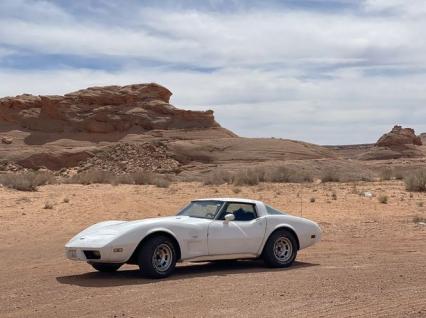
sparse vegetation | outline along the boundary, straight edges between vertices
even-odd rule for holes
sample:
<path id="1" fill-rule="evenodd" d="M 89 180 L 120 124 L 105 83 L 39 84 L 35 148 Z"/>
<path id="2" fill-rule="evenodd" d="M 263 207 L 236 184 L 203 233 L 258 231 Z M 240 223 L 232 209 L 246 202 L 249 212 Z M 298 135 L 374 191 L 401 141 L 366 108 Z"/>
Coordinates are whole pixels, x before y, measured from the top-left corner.
<path id="1" fill-rule="evenodd" d="M 380 174 L 380 179 L 383 181 L 391 180 L 393 176 L 394 173 L 392 169 L 390 168 L 386 168 L 382 170 Z"/>
<path id="2" fill-rule="evenodd" d="M 236 187 L 232 189 L 233 193 L 237 194 L 241 192 L 241 189 Z"/>
<path id="3" fill-rule="evenodd" d="M 324 183 L 329 182 L 339 182 L 340 180 L 340 178 L 337 173 L 333 170 L 329 169 L 329 170 L 324 171 L 321 177 L 321 181 Z"/>
<path id="4" fill-rule="evenodd" d="M 100 183 L 98 184 L 110 184 L 114 185 L 123 184 L 151 185 L 155 185 L 162 188 L 168 188 L 171 182 L 167 177 L 163 175 L 141 170 L 136 172 L 119 175 L 116 175 L 110 172 L 102 170 L 95 169 L 91 169 L 78 174 L 72 177 L 68 181 L 68 183 L 84 184 L 84 185 Z"/>
<path id="5" fill-rule="evenodd" d="M 386 195 L 381 195 L 378 197 L 378 201 L 383 204 L 387 204 L 388 202 L 388 196 Z"/>
<path id="6" fill-rule="evenodd" d="M 408 176 L 407 176 L 405 180 L 406 188 L 407 191 L 416 192 L 426 192 L 426 169 L 422 169 L 424 170 L 419 170 L 414 172 Z"/>
<path id="7" fill-rule="evenodd" d="M 417 216 L 413 218 L 413 222 L 416 223 L 426 223 L 426 218 L 424 217 Z"/>
<path id="8" fill-rule="evenodd" d="M 424 203 L 422 202 L 418 202 L 415 204 L 419 207 L 423 207 L 424 205 Z"/>
<path id="9" fill-rule="evenodd" d="M 246 185 L 251 186 L 259 184 L 261 182 L 284 183 L 294 183 L 311 182 L 313 181 L 313 177 L 307 173 L 302 173 L 284 166 L 259 166 L 255 167 L 242 169 L 232 173 L 218 169 L 205 176 L 203 183 L 206 185 L 220 185 L 225 183 L 240 186 Z"/>
<path id="10" fill-rule="evenodd" d="M 43 209 L 53 209 L 54 205 L 52 202 L 48 201 L 47 201 L 44 206 Z"/>
<path id="11" fill-rule="evenodd" d="M 402 171 L 398 170 L 396 171 L 394 171 L 394 176 L 396 180 L 403 180 L 404 178 L 404 173 Z"/>
<path id="12" fill-rule="evenodd" d="M 12 173 L 4 174 L 0 175 L 0 184 L 8 188 L 15 189 L 21 191 L 36 191 L 38 186 L 42 185 L 51 184 L 56 184 L 56 178 L 51 172 L 30 172 L 14 174 Z"/>
<path id="13" fill-rule="evenodd" d="M 203 181 L 204 185 L 221 185 L 227 183 L 231 183 L 232 177 L 227 171 L 220 169 L 218 169 L 210 173 L 205 176 Z"/>

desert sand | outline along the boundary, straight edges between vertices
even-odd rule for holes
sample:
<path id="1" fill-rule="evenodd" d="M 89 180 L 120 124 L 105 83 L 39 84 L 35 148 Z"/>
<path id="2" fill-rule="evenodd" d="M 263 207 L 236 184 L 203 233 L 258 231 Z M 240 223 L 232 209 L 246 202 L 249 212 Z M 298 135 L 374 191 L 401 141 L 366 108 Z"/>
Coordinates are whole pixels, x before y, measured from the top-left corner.
<path id="1" fill-rule="evenodd" d="M 426 317 L 426 226 L 413 218 L 426 218 L 426 193 L 407 193 L 401 181 L 375 182 L 308 184 L 260 184 L 252 187 L 216 186 L 203 186 L 198 183 L 173 183 L 169 188 L 129 185 L 52 185 L 40 187 L 37 192 L 22 192 L 0 187 L 1 212 L 0 217 L 0 317 L 7 317 L 280 317 Z M 261 199 L 280 209 L 309 218 L 319 223 L 324 231 L 321 243 L 300 252 L 293 267 L 286 269 L 267 269 L 261 261 L 240 261 L 227 264 L 203 263 L 181 263 L 172 277 L 161 280 L 150 280 L 141 277 L 135 266 L 125 265 L 116 274 L 97 273 L 87 264 L 68 261 L 63 254 L 63 245 L 76 233 L 91 224 L 108 219 L 121 219 L 128 220 L 173 214 L 188 201 L 196 197 L 233 196 Z M 380 195 L 388 195 L 388 204 L 383 204 L 377 200 Z M 372 198 L 359 195 L 368 190 L 373 194 Z"/>

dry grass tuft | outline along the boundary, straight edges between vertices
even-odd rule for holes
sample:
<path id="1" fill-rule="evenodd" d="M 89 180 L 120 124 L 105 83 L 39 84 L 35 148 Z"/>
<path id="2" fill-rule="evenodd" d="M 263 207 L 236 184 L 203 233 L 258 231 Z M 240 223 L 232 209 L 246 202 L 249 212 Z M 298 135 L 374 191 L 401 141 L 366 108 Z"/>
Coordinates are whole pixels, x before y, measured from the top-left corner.
<path id="1" fill-rule="evenodd" d="M 78 174 L 72 177 L 68 180 L 69 183 L 73 183 L 86 185 L 91 184 L 110 184 L 114 185 L 123 184 L 150 185 L 155 185 L 161 188 L 168 188 L 172 182 L 167 177 L 159 174 L 154 173 L 141 170 L 136 172 L 119 175 L 116 175 L 110 172 L 102 170 L 92 169 L 93 170 L 88 170 Z"/>
<path id="2" fill-rule="evenodd" d="M 378 201 L 383 204 L 387 204 L 388 202 L 388 196 L 386 195 L 381 195 L 378 197 Z"/>
<path id="3" fill-rule="evenodd" d="M 46 202 L 43 208 L 44 209 L 53 209 L 54 205 L 53 203 L 48 201 L 49 202 Z"/>
<path id="4" fill-rule="evenodd" d="M 49 184 L 53 184 L 57 183 L 55 176 L 50 172 L 25 172 L 27 173 L 11 174 L 13 173 L 0 175 L 0 184 L 8 188 L 15 189 L 21 191 L 36 191 L 38 186 Z"/>
<path id="5" fill-rule="evenodd" d="M 236 187 L 232 189 L 233 193 L 237 194 L 241 192 L 241 189 Z"/>
<path id="6" fill-rule="evenodd" d="M 384 168 L 380 173 L 380 179 L 383 181 L 391 180 L 394 174 L 394 173 L 393 169 L 389 168 Z"/>
<path id="7" fill-rule="evenodd" d="M 218 169 L 206 175 L 203 181 L 204 186 L 205 185 L 221 185 L 227 183 L 231 183 L 229 182 L 233 179 L 230 173 L 226 171 L 221 169 Z"/>
<path id="8" fill-rule="evenodd" d="M 321 181 L 324 183 L 331 182 L 340 182 L 340 178 L 336 171 L 329 169 L 331 170 L 328 170 L 324 171 L 321 177 Z"/>
<path id="9" fill-rule="evenodd" d="M 419 170 L 414 172 L 405 178 L 406 190 L 412 192 L 426 192 L 426 171 L 424 168 L 423 170 Z"/>
<path id="10" fill-rule="evenodd" d="M 312 182 L 313 178 L 311 175 L 294 170 L 289 169 L 288 167 L 280 166 L 258 166 L 256 167 L 242 169 L 232 173 L 220 169 L 216 170 L 205 176 L 203 183 L 206 185 L 213 185 L 232 184 L 236 186 L 252 186 L 257 185 L 261 182 L 284 183 L 293 183 Z"/>

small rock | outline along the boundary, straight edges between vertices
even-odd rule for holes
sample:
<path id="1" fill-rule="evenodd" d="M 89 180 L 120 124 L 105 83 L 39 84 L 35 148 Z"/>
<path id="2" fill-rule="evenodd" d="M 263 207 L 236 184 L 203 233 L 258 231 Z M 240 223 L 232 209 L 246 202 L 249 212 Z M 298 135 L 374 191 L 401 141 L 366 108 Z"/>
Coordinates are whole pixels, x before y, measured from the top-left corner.
<path id="1" fill-rule="evenodd" d="M 13 140 L 12 138 L 8 137 L 1 137 L 1 142 L 4 144 L 12 144 Z"/>

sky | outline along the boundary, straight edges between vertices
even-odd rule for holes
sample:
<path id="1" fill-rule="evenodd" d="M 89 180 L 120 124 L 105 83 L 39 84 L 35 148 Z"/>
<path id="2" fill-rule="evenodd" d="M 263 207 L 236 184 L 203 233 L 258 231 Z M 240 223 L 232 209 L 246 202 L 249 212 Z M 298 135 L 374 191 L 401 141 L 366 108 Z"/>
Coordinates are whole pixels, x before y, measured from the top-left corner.
<path id="1" fill-rule="evenodd" d="M 62 94 L 91 86 L 157 82 L 174 92 L 170 103 L 181 108 L 195 110 L 213 109 L 218 123 L 242 136 L 288 138 L 320 144 L 349 144 L 374 142 L 395 124 L 414 128 L 418 134 L 426 131 L 426 1 L 422 0 L 208 0 L 123 0 L 119 1 L 97 0 L 52 1 L 24 0 L 0 0 L 0 97 L 22 94 Z"/>

